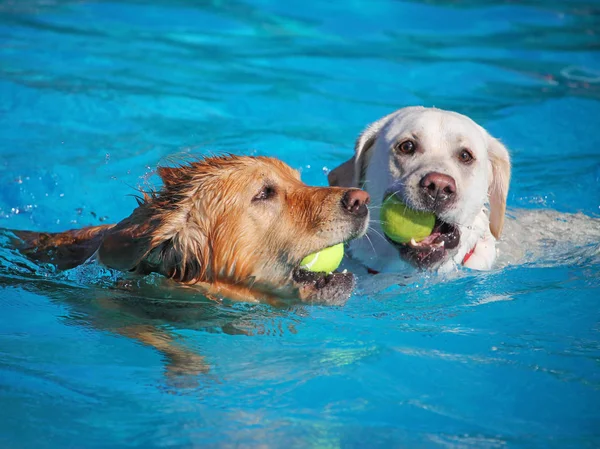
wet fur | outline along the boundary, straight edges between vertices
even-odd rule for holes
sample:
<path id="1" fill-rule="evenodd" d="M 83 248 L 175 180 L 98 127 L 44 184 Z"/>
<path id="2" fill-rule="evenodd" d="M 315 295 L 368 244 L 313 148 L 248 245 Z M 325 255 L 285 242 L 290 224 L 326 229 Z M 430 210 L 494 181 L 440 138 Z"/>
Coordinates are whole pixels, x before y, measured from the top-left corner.
<path id="1" fill-rule="evenodd" d="M 162 167 L 157 170 L 165 185 L 160 191 L 145 194 L 132 214 L 117 224 L 92 227 L 52 234 L 27 231 L 12 231 L 21 241 L 16 244 L 22 253 L 35 260 L 54 264 L 60 269 L 72 268 L 93 257 L 109 268 L 140 274 L 157 272 L 178 283 L 197 286 L 210 296 L 226 296 L 232 299 L 257 300 L 287 297 L 312 301 L 314 292 L 307 286 L 293 286 L 292 273 L 304 256 L 328 246 L 346 241 L 364 232 L 367 222 L 346 214 L 340 205 L 342 196 L 348 189 L 310 187 L 301 182 L 298 173 L 276 158 L 230 156 L 208 158 L 176 168 Z M 276 197 L 262 202 L 252 199 L 267 185 L 273 188 Z"/>
<path id="2" fill-rule="evenodd" d="M 354 157 L 334 170 L 329 175 L 330 186 L 360 186 L 369 192 L 375 204 L 381 204 L 387 193 L 394 192 L 403 202 L 416 209 L 424 210 L 419 194 L 419 181 L 427 173 L 438 172 L 452 177 L 456 182 L 457 189 L 456 200 L 452 205 L 438 214 L 441 219 L 459 228 L 461 237 L 460 243 L 456 249 L 448 252 L 447 258 L 440 264 L 429 268 L 446 271 L 460 265 L 468 251 L 475 249 L 466 266 L 473 269 L 486 270 L 491 268 L 496 258 L 496 241 L 502 233 L 511 173 L 511 164 L 508 151 L 502 143 L 469 118 L 455 112 L 423 107 L 407 107 L 399 110 L 369 125 L 356 140 Z M 407 265 L 398 255 L 398 250 L 383 238 L 383 231 L 379 222 L 372 224 L 369 239 L 359 239 L 351 244 L 352 255 L 368 266 L 378 271 L 402 271 Z M 417 139 L 420 150 L 410 157 L 398 154 L 394 146 L 406 139 Z M 463 148 L 468 148 L 474 154 L 474 162 L 468 166 L 459 164 L 456 154 Z"/>

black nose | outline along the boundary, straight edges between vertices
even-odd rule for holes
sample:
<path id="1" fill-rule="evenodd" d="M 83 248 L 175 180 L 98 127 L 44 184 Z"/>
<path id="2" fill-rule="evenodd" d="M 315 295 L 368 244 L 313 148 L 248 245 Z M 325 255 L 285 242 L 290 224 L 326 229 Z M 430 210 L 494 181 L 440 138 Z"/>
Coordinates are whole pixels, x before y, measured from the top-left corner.
<path id="1" fill-rule="evenodd" d="M 421 189 L 427 203 L 435 207 L 443 207 L 452 201 L 456 195 L 456 183 L 453 177 L 441 173 L 431 172 L 426 175 L 421 179 L 420 184 Z"/>
<path id="2" fill-rule="evenodd" d="M 359 216 L 365 216 L 368 212 L 367 206 L 370 201 L 370 197 L 368 193 L 362 190 L 357 189 L 353 189 L 345 192 L 341 200 L 341 205 L 345 210 L 351 214 Z"/>

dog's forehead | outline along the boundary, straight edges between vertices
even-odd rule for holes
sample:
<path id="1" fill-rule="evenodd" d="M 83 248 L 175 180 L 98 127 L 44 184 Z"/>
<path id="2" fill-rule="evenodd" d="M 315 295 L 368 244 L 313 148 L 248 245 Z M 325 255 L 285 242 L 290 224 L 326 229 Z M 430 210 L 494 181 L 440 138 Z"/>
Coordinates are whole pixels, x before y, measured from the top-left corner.
<path id="1" fill-rule="evenodd" d="M 288 165 L 279 160 L 271 158 L 263 158 L 261 159 L 257 159 L 252 167 L 249 167 L 246 173 L 251 179 L 262 182 L 268 181 L 273 182 L 288 182 L 297 183 L 300 179 L 300 173 Z"/>
<path id="2" fill-rule="evenodd" d="M 431 108 L 433 109 L 424 109 L 412 110 L 402 113 L 402 111 L 389 121 L 383 132 L 384 138 L 388 141 L 395 141 L 402 138 L 413 138 L 425 143 L 435 144 L 444 143 L 450 145 L 471 145 L 479 143 L 482 136 L 476 123 L 466 116 L 457 113 Z"/>

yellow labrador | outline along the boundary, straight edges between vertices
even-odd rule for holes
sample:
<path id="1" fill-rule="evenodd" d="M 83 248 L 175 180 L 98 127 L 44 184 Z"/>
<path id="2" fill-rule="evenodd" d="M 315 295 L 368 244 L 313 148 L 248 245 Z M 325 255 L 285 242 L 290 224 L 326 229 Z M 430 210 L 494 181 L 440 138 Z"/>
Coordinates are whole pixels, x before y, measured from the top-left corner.
<path id="1" fill-rule="evenodd" d="M 461 264 L 470 268 L 485 270 L 490 269 L 496 258 L 495 243 L 502 233 L 511 171 L 510 157 L 506 147 L 470 118 L 454 112 L 422 107 L 408 107 L 399 110 L 369 125 L 357 139 L 354 156 L 329 174 L 329 184 L 336 186 L 361 186 L 369 193 L 375 205 L 380 204 L 387 195 L 395 195 L 412 209 L 434 212 L 437 218 L 433 234 L 423 241 L 398 244 L 384 237 L 380 223 L 374 221 L 367 238 L 358 239 L 350 246 L 352 255 L 374 271 L 398 270 L 398 263 L 409 263 L 418 267 L 445 270 Z"/>

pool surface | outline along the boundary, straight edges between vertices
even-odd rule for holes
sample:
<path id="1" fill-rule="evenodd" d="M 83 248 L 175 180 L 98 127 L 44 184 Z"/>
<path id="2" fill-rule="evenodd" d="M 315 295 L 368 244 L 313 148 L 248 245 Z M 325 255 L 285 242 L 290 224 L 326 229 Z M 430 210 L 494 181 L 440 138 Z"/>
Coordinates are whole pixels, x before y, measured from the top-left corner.
<path id="1" fill-rule="evenodd" d="M 307 183 L 325 185 L 326 173 L 351 155 L 354 138 L 366 124 L 402 106 L 418 104 L 456 110 L 474 118 L 510 148 L 515 165 L 508 205 L 527 209 L 548 208 L 600 217 L 600 1 L 382 1 L 363 2 L 134 0 L 120 1 L 1 0 L 0 6 L 0 228 L 54 231 L 121 220 L 135 207 L 134 188 L 158 184 L 153 168 L 169 156 L 226 152 L 277 156 L 299 170 Z M 375 294 L 366 293 L 364 278 L 345 307 L 295 307 L 280 310 L 268 306 L 173 300 L 155 291 L 149 278 L 146 293 L 128 295 L 111 288 L 115 274 L 91 264 L 62 273 L 28 262 L 8 247 L 6 234 L 0 233 L 0 448 L 240 447 L 449 448 L 550 447 L 600 448 L 600 243 L 582 253 L 577 247 L 558 261 L 550 257 L 485 273 L 466 273 L 444 281 L 431 274 Z M 177 343 L 188 350 L 197 374 L 179 375 L 158 352 L 115 332 L 124 323 L 156 326 L 177 336 Z M 102 306 L 108 299 L 126 304 L 116 311 Z"/>

